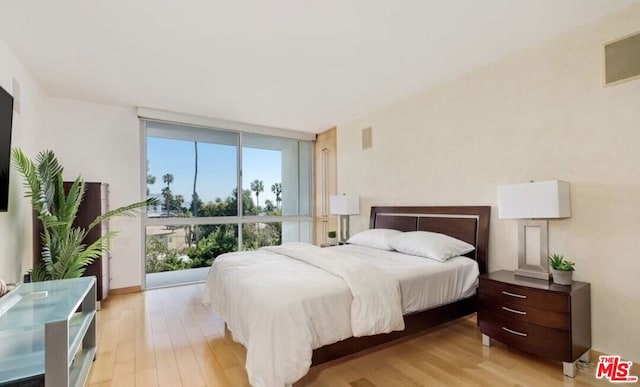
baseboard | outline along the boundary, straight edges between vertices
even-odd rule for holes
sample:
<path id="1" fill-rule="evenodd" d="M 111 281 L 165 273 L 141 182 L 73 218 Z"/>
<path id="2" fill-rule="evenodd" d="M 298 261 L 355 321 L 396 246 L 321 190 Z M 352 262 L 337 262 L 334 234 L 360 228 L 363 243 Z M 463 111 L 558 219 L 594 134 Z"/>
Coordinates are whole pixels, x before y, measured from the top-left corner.
<path id="1" fill-rule="evenodd" d="M 126 287 L 122 288 L 110 289 L 109 292 L 109 296 L 125 294 L 141 292 L 142 290 L 141 286 L 137 285 L 139 286 Z"/>

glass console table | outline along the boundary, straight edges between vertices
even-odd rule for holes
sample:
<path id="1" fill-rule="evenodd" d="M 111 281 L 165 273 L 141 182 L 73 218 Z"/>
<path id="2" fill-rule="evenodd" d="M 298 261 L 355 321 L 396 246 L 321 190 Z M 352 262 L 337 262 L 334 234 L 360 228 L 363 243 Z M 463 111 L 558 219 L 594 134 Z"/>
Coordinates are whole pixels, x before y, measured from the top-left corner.
<path id="1" fill-rule="evenodd" d="M 0 299 L 0 386 L 38 385 L 51 386 L 81 386 L 85 383 L 96 352 L 96 277 L 83 277 L 74 279 L 29 283 L 21 285 Z"/>

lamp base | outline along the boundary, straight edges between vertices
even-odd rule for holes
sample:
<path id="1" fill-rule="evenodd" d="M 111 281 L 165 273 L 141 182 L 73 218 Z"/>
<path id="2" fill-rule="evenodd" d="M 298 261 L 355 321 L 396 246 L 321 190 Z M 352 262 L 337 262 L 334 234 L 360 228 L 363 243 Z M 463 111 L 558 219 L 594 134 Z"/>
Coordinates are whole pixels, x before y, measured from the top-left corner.
<path id="1" fill-rule="evenodd" d="M 349 238 L 349 215 L 339 215 L 339 231 L 340 235 L 339 242 L 342 244 L 346 244 L 346 242 Z"/>
<path id="2" fill-rule="evenodd" d="M 518 269 L 514 271 L 515 275 L 542 280 L 549 280 L 548 257 L 548 224 L 546 220 L 519 220 L 518 243 Z"/>
<path id="3" fill-rule="evenodd" d="M 525 265 L 513 271 L 515 275 L 525 277 L 538 279 L 542 280 L 546 280 L 548 281 L 550 277 L 550 273 L 546 271 L 542 267 L 534 265 Z"/>

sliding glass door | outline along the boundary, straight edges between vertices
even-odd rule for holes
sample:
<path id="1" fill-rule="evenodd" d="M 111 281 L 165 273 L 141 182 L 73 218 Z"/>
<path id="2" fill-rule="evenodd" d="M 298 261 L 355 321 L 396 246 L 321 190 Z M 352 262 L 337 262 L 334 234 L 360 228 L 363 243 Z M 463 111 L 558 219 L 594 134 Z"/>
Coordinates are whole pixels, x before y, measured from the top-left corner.
<path id="1" fill-rule="evenodd" d="M 148 197 L 156 197 L 158 204 L 148 210 L 145 222 L 146 234 L 146 287 L 152 287 L 204 280 L 209 266 L 219 254 L 241 250 L 250 250 L 291 241 L 309 242 L 311 238 L 311 161 L 312 143 L 300 140 L 149 121 L 145 121 L 147 167 L 146 184 Z"/>

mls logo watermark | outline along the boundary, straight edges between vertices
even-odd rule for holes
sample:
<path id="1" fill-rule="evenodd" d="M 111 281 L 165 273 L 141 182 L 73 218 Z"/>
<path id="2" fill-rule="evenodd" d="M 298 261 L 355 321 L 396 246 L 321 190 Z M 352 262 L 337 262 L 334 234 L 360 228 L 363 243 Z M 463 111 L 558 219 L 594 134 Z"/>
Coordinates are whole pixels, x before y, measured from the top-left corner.
<path id="1" fill-rule="evenodd" d="M 632 363 L 631 361 L 624 361 L 620 359 L 620 356 L 600 356 L 599 361 L 597 365 L 596 378 L 601 379 L 605 378 L 614 383 L 634 383 L 638 382 L 638 377 L 630 374 Z"/>

